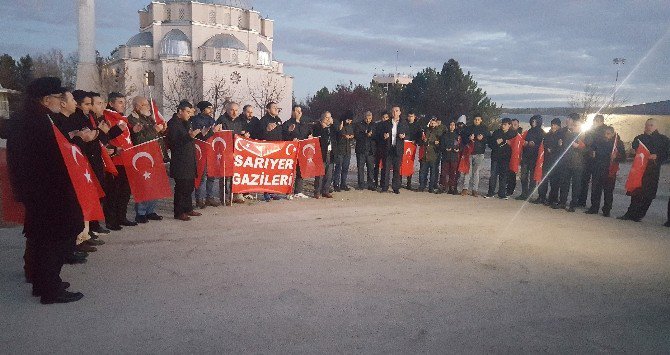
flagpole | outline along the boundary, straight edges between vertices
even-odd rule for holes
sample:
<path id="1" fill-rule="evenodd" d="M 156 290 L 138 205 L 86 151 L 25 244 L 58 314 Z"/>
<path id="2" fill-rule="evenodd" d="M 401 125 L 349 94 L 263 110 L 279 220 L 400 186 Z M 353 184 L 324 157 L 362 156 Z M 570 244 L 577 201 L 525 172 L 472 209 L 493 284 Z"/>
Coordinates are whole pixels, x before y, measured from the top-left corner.
<path id="1" fill-rule="evenodd" d="M 224 190 L 223 194 L 224 200 L 224 205 L 225 207 L 227 202 L 226 193 L 227 187 L 228 185 L 226 173 L 226 163 L 225 158 L 223 162 L 224 168 L 223 166 L 224 176 Z M 231 182 L 231 191 L 232 189 L 232 180 Z M 232 205 L 232 200 L 231 202 L 231 207 Z"/>

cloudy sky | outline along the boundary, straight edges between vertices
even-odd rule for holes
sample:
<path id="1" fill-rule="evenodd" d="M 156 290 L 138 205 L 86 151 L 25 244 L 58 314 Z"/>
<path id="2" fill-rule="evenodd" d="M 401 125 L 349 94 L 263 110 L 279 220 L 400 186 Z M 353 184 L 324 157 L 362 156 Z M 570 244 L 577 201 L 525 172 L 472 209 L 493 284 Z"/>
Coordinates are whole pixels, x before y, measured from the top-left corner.
<path id="1" fill-rule="evenodd" d="M 340 83 L 369 83 L 374 73 L 395 71 L 396 64 L 399 72 L 412 73 L 429 66 L 439 68 L 450 58 L 456 59 L 498 103 L 506 107 L 566 106 L 570 97 L 590 83 L 608 89 L 613 87 L 617 68 L 611 61 L 616 57 L 626 58 L 626 64 L 621 69 L 621 78 L 628 77 L 620 91 L 630 104 L 670 99 L 670 2 L 666 0 L 624 1 L 620 0 L 584 1 L 532 1 L 382 0 L 372 1 L 350 0 L 289 0 L 233 0 L 243 2 L 275 21 L 275 57 L 286 64 L 285 71 L 295 77 L 295 95 L 300 100 L 324 86 L 331 88 Z M 0 52 L 16 56 L 43 51 L 56 47 L 68 51 L 76 50 L 76 0 L 0 0 Z M 137 10 L 147 5 L 150 0 L 97 0 L 97 23 L 98 49 L 105 55 L 138 32 Z"/>

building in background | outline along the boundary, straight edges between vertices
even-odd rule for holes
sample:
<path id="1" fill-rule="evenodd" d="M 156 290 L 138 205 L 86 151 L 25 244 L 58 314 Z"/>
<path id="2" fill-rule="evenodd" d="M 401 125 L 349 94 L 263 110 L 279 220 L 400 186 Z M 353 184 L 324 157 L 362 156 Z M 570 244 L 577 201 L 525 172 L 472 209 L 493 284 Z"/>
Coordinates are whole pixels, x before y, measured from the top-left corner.
<path id="1" fill-rule="evenodd" d="M 146 8 L 139 11 L 140 23 L 140 32 L 114 51 L 110 60 L 103 66 L 102 81 L 102 91 L 118 90 L 129 96 L 142 95 L 153 96 L 164 112 L 171 113 L 180 99 L 189 99 L 194 101 L 207 100 L 217 106 L 217 115 L 221 113 L 225 102 L 232 101 L 253 105 L 258 116 L 262 115 L 263 108 L 267 102 L 276 101 L 282 110 L 281 119 L 288 119 L 293 97 L 293 78 L 284 74 L 283 64 L 275 60 L 273 51 L 274 29 L 274 20 L 262 18 L 259 12 L 219 1 L 208 1 L 165 0 L 151 2 Z"/>

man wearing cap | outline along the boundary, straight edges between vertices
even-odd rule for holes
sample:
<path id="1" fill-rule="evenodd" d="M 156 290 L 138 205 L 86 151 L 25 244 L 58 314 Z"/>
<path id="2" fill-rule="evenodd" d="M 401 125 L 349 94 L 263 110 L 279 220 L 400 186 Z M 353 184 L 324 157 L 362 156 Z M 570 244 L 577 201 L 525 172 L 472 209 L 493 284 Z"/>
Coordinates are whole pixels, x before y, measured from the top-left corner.
<path id="1" fill-rule="evenodd" d="M 133 110 L 128 117 L 130 128 L 130 134 L 133 145 L 138 145 L 160 138 L 160 134 L 165 131 L 167 127 L 162 124 L 158 124 L 152 116 L 151 109 L 151 105 L 148 99 L 142 96 L 135 96 L 132 101 Z M 149 220 L 159 221 L 164 218 L 156 213 L 156 209 L 158 204 L 158 200 L 153 200 L 135 204 L 135 222 L 144 224 L 149 222 Z M 161 139 L 158 143 L 162 146 L 164 143 Z"/>
<path id="2" fill-rule="evenodd" d="M 201 132 L 194 138 L 206 142 L 214 133 L 213 127 L 217 124 L 213 117 L 214 113 L 213 105 L 207 101 L 201 101 L 195 105 L 201 113 L 193 117 L 190 121 L 192 130 L 193 129 L 207 130 L 204 134 Z M 202 209 L 206 208 L 207 206 L 218 207 L 220 204 L 214 195 L 214 188 L 217 178 L 207 176 L 207 166 L 205 166 L 200 185 L 195 190 L 196 205 Z"/>
<path id="3" fill-rule="evenodd" d="M 7 157 L 12 190 L 17 200 L 23 203 L 25 207 L 24 231 L 26 238 L 26 275 L 33 284 L 33 296 L 41 296 L 41 303 L 45 304 L 73 302 L 81 299 L 84 294 L 68 292 L 69 283 L 63 282 L 60 277 L 60 272 L 67 254 L 75 237 L 80 233 L 84 226 L 83 215 L 65 164 L 53 133 L 51 118 L 59 111 L 64 92 L 59 79 L 47 77 L 36 79 L 28 85 L 23 108 L 19 114 L 11 119 L 9 137 L 7 144 Z"/>

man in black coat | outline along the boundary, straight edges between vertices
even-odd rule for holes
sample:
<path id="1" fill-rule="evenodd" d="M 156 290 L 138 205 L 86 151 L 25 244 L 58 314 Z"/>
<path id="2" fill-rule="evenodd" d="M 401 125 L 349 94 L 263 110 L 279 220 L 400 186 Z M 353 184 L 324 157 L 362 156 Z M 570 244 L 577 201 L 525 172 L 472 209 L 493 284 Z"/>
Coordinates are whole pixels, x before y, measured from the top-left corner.
<path id="1" fill-rule="evenodd" d="M 587 202 L 590 185 L 595 184 L 593 181 L 594 177 L 595 159 L 593 155 L 594 149 L 594 145 L 604 138 L 605 130 L 608 126 L 604 125 L 604 116 L 599 114 L 594 117 L 592 127 L 584 133 L 584 142 L 586 146 L 585 155 L 585 163 L 581 186 L 582 187 L 578 204 L 581 207 L 585 207 Z"/>
<path id="2" fill-rule="evenodd" d="M 512 152 L 508 141 L 517 135 L 516 131 L 511 130 L 511 120 L 508 118 L 503 118 L 501 122 L 501 128 L 493 132 L 489 139 L 489 146 L 491 149 L 491 168 L 488 192 L 485 198 L 490 198 L 495 196 L 496 185 L 498 188 L 498 197 L 501 199 L 508 199 L 507 192 L 507 180 L 509 178 L 509 166 Z"/>
<path id="3" fill-rule="evenodd" d="M 315 137 L 319 137 L 320 145 L 325 172 L 323 176 L 319 176 L 315 178 L 314 192 L 314 196 L 317 200 L 321 197 L 329 198 L 333 198 L 332 194 L 329 191 L 333 173 L 334 162 L 333 149 L 336 139 L 336 133 L 332 126 L 333 122 L 332 116 L 330 112 L 326 111 L 321 116 L 320 120 L 315 126 L 313 130 L 313 134 Z"/>
<path id="4" fill-rule="evenodd" d="M 301 105 L 295 105 L 292 109 L 291 118 L 282 125 L 283 129 L 283 139 L 286 141 L 295 141 L 304 140 L 312 137 L 312 129 L 310 125 L 301 121 L 303 113 Z M 309 198 L 303 192 L 304 181 L 302 177 L 300 167 L 296 166 L 296 175 L 294 185 L 293 196 L 300 198 Z"/>
<path id="5" fill-rule="evenodd" d="M 257 139 L 261 139 L 260 136 L 260 119 L 254 116 L 253 106 L 249 105 L 245 105 L 242 110 L 241 116 L 246 122 L 246 129 L 247 135 L 246 133 L 247 138 Z"/>
<path id="6" fill-rule="evenodd" d="M 543 140 L 544 154 L 544 159 L 542 169 L 542 180 L 538 188 L 538 198 L 531 202 L 535 204 L 544 204 L 548 206 L 557 202 L 559 194 L 560 180 L 560 174 L 553 167 L 561 153 L 561 142 L 560 137 L 561 121 L 558 117 L 551 121 L 550 131 L 545 135 Z M 546 196 L 549 192 L 549 197 Z M 549 191 L 551 186 L 551 193 Z"/>
<path id="7" fill-rule="evenodd" d="M 375 150 L 373 135 L 373 124 L 372 122 L 373 116 L 372 112 L 368 111 L 364 115 L 363 121 L 357 122 L 354 126 L 355 144 L 355 150 L 357 162 L 357 177 L 358 181 L 357 190 L 361 190 L 365 189 L 374 190 L 374 179 L 373 174 Z M 367 172 L 367 184 L 365 179 Z"/>
<path id="8" fill-rule="evenodd" d="M 279 111 L 277 103 L 271 102 L 266 105 L 266 114 L 261 118 L 260 123 L 260 139 L 268 141 L 282 141 L 283 139 L 282 120 L 278 117 Z"/>
<path id="9" fill-rule="evenodd" d="M 195 212 L 193 208 L 192 194 L 194 190 L 197 171 L 197 165 L 194 138 L 202 131 L 199 129 L 191 129 L 189 121 L 194 114 L 193 104 L 185 100 L 180 102 L 177 108 L 177 113 L 168 122 L 167 136 L 171 152 L 170 175 L 175 180 L 174 201 L 174 218 L 183 221 L 189 221 L 192 217 L 202 215 L 198 212 Z"/>
<path id="10" fill-rule="evenodd" d="M 575 212 L 581 192 L 581 184 L 584 166 L 584 153 L 586 146 L 581 135 L 582 120 L 579 114 L 574 113 L 568 116 L 568 126 L 562 132 L 562 149 L 565 153 L 559 162 L 558 171 L 561 176 L 560 198 L 558 204 L 553 205 L 552 208 L 557 209 L 567 209 L 568 212 Z M 571 193 L 570 204 L 567 204 L 568 197 Z"/>
<path id="11" fill-rule="evenodd" d="M 381 113 L 381 119 L 373 124 L 373 133 L 372 137 L 374 142 L 375 151 L 374 166 L 373 177 L 375 190 L 380 184 L 379 178 L 381 174 L 382 162 L 385 161 L 386 155 L 386 150 L 382 140 L 381 141 L 378 133 L 382 125 L 382 123 L 389 120 L 390 116 L 388 112 L 385 111 Z"/>
<path id="12" fill-rule="evenodd" d="M 84 294 L 65 291 L 70 285 L 60 279 L 60 272 L 71 244 L 84 227 L 83 214 L 54 134 L 51 119 L 58 111 L 65 91 L 58 78 L 38 78 L 28 85 L 23 110 L 16 116 L 11 119 L 7 147 L 8 166 L 12 189 L 16 199 L 25 205 L 24 233 L 27 239 L 26 246 L 26 275 L 33 284 L 33 295 L 41 297 L 42 304 L 74 302 L 82 298 Z"/>
<path id="13" fill-rule="evenodd" d="M 239 116 L 239 105 L 234 102 L 229 102 L 226 106 L 224 114 L 220 116 L 216 122 L 224 130 L 229 130 L 233 132 L 233 138 L 237 135 L 248 137 L 247 128 L 248 124 L 240 114 Z M 243 204 L 245 201 L 242 194 L 232 194 L 232 177 L 226 177 L 219 180 L 220 199 L 226 206 L 230 206 L 233 203 Z"/>
<path id="14" fill-rule="evenodd" d="M 337 125 L 336 123 L 337 137 L 334 152 L 335 160 L 333 186 L 335 192 L 351 190 L 346 183 L 351 157 L 351 148 L 354 140 L 353 119 L 353 112 L 347 111 Z"/>
<path id="15" fill-rule="evenodd" d="M 657 193 L 661 166 L 668 158 L 668 151 L 670 148 L 670 140 L 665 136 L 658 132 L 656 119 L 650 118 L 645 123 L 644 133 L 635 137 L 632 144 L 632 148 L 636 151 L 640 143 L 644 144 L 651 154 L 650 159 L 642 178 L 642 187 L 630 193 L 631 198 L 631 202 L 626 213 L 617 219 L 626 220 L 630 220 L 638 222 L 642 220 L 646 214 Z"/>
<path id="16" fill-rule="evenodd" d="M 400 107 L 394 106 L 391 111 L 391 119 L 380 123 L 379 129 L 377 133 L 378 146 L 385 154 L 384 166 L 382 170 L 380 193 L 388 192 L 389 186 L 390 170 L 393 169 L 392 189 L 395 194 L 400 194 L 399 190 L 402 183 L 400 173 L 400 169 L 402 162 L 404 143 L 405 138 L 407 137 L 408 129 L 407 123 L 400 118 L 401 112 Z"/>
<path id="17" fill-rule="evenodd" d="M 418 143 L 421 137 L 423 130 L 427 128 L 429 120 L 425 119 L 417 120 L 415 113 L 409 112 L 407 116 L 407 133 L 406 140 Z M 412 191 L 413 189 L 412 185 L 412 181 L 413 175 L 411 175 L 406 177 L 406 189 Z"/>
<path id="18" fill-rule="evenodd" d="M 470 172 L 461 176 L 461 182 L 462 186 L 461 195 L 466 196 L 470 194 L 475 197 L 479 196 L 478 188 L 480 183 L 480 172 L 484 162 L 484 156 L 490 133 L 483 123 L 482 115 L 476 114 L 473 120 L 473 124 L 464 128 L 461 134 L 463 146 L 467 146 L 470 142 L 474 142 L 474 149 L 470 157 Z"/>
<path id="19" fill-rule="evenodd" d="M 611 169 L 612 162 L 616 164 L 626 161 L 625 154 L 625 149 L 622 141 L 616 135 L 613 127 L 605 126 L 606 127 L 598 132 L 602 132 L 602 137 L 596 136 L 592 142 L 590 148 L 591 161 L 593 165 L 592 174 L 592 181 L 593 187 L 591 195 L 591 207 L 584 213 L 589 214 L 597 214 L 600 208 L 601 196 L 604 192 L 603 216 L 609 217 L 613 201 L 613 193 L 616 182 L 616 176 L 617 170 Z"/>
<path id="20" fill-rule="evenodd" d="M 545 133 L 542 127 L 543 119 L 541 115 L 534 115 L 529 122 L 531 127 L 527 132 L 523 146 L 520 176 L 522 191 L 521 195 L 516 198 L 518 200 L 526 200 L 535 190 L 536 184 L 533 178 L 538 154 L 539 147 L 544 137 Z"/>

